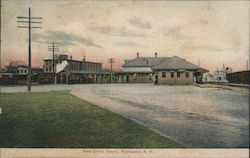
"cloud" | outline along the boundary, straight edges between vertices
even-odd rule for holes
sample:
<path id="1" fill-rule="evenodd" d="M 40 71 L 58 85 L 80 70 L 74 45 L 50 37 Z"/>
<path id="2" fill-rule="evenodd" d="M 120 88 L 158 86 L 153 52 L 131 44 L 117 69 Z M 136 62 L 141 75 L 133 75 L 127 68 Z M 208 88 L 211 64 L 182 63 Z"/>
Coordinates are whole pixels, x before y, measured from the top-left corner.
<path id="1" fill-rule="evenodd" d="M 129 22 L 131 25 L 137 28 L 144 29 L 151 29 L 152 27 L 150 22 L 144 21 L 142 19 L 138 18 L 132 18 L 134 19 L 130 19 Z"/>
<path id="2" fill-rule="evenodd" d="M 115 46 L 119 45 L 117 46 L 130 47 L 137 47 L 142 45 L 134 42 L 128 41 L 124 41 L 126 42 L 118 42 L 114 43 Z"/>
<path id="3" fill-rule="evenodd" d="M 149 36 L 141 32 L 129 30 L 125 27 L 114 27 L 106 26 L 104 27 L 97 27 L 91 28 L 91 30 L 97 32 L 102 33 L 108 35 L 114 36 L 129 37 L 145 37 Z"/>
<path id="4" fill-rule="evenodd" d="M 59 6 L 72 6 L 70 7 L 77 5 L 79 5 L 74 1 L 64 1 L 66 2 L 62 1 L 61 5 L 60 2 L 56 2 L 60 4 L 56 4 Z"/>
<path id="5" fill-rule="evenodd" d="M 234 51 L 234 49 L 232 48 L 221 48 L 214 46 L 193 46 L 191 49 L 195 51 L 212 51 L 216 52 L 227 51 Z"/>
<path id="6" fill-rule="evenodd" d="M 167 37 L 169 37 L 175 40 L 189 39 L 193 37 L 191 36 L 190 36 L 183 34 L 181 30 L 183 28 L 179 25 L 177 25 L 177 26 L 165 28 L 163 31 L 163 35 Z"/>
<path id="7" fill-rule="evenodd" d="M 62 46 L 74 45 L 81 44 L 88 46 L 96 47 L 98 48 L 102 48 L 102 46 L 95 44 L 92 39 L 85 38 L 81 36 L 70 33 L 66 33 L 61 31 L 54 32 L 50 31 L 47 31 L 47 34 L 40 34 L 34 33 L 32 36 L 32 40 L 33 42 L 47 44 L 51 42 L 55 42 Z"/>

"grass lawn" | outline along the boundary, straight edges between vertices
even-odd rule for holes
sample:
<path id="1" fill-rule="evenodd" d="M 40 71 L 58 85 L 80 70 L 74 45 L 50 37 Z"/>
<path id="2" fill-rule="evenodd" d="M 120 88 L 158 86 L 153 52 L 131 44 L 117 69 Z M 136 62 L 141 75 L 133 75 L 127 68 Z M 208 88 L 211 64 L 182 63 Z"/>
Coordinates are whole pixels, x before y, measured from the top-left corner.
<path id="1" fill-rule="evenodd" d="M 77 147 L 100 148 L 155 148 L 182 147 L 181 145 L 170 140 L 150 130 L 145 127 L 111 112 L 84 101 L 65 92 L 38 92 L 36 93 L 16 93 L 0 94 L 0 106 L 2 109 L 2 114 L 0 114 L 0 147 Z"/>

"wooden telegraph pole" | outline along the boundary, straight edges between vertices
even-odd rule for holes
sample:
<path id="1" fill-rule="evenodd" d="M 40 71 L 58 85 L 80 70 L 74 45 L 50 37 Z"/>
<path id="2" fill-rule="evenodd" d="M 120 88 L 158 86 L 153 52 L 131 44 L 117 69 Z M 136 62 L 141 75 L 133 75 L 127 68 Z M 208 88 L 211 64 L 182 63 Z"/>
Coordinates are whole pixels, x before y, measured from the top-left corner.
<path id="1" fill-rule="evenodd" d="M 110 83 L 112 83 L 112 65 L 114 62 L 114 58 L 109 58 L 108 61 L 110 64 Z"/>
<path id="2" fill-rule="evenodd" d="M 52 45 L 48 46 L 48 51 L 52 51 L 52 57 L 53 55 L 52 59 L 53 57 L 52 62 L 53 77 L 54 84 L 56 84 L 57 80 L 56 75 L 56 70 L 55 55 L 55 51 L 59 51 L 59 47 L 54 44 L 56 43 L 52 42 Z"/>
<path id="3" fill-rule="evenodd" d="M 28 46 L 28 72 L 27 81 L 28 91 L 31 91 L 31 29 L 34 28 L 43 28 L 41 27 L 35 26 L 31 26 L 31 24 L 39 24 L 43 22 L 41 22 L 42 18 L 40 17 L 31 17 L 31 10 L 29 7 L 29 10 L 28 17 L 17 16 L 17 23 L 22 25 L 20 26 L 16 26 L 19 28 L 28 28 L 29 43 Z M 25 23 L 26 25 L 26 26 L 24 25 Z M 28 23 L 28 27 L 27 25 Z"/>

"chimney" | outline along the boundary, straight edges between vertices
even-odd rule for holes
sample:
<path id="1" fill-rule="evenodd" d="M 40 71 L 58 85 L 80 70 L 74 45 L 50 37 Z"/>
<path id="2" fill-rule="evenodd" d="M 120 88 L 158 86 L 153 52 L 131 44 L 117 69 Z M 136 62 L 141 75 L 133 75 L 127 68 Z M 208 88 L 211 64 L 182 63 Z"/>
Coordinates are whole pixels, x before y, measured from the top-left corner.
<path id="1" fill-rule="evenodd" d="M 137 58 L 139 58 L 139 52 L 137 52 Z"/>
<path id="2" fill-rule="evenodd" d="M 155 54 L 155 58 L 157 58 L 157 51 Z"/>
<path id="3" fill-rule="evenodd" d="M 84 55 L 83 61 L 85 61 L 85 57 Z"/>
<path id="4" fill-rule="evenodd" d="M 72 60 L 72 54 L 70 57 L 70 60 Z"/>

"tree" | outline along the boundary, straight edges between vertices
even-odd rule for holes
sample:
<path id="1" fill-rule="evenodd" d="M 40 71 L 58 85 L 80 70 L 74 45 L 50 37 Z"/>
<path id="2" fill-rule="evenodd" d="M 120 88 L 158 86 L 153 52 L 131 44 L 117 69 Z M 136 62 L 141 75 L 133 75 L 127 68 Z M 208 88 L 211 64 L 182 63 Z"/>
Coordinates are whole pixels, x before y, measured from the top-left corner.
<path id="1" fill-rule="evenodd" d="M 21 60 L 17 60 L 19 61 L 13 61 L 9 62 L 9 63 L 6 67 L 8 73 L 15 73 L 18 66 L 23 66 L 27 67 L 27 64 Z"/>

